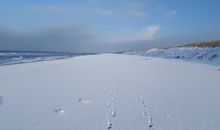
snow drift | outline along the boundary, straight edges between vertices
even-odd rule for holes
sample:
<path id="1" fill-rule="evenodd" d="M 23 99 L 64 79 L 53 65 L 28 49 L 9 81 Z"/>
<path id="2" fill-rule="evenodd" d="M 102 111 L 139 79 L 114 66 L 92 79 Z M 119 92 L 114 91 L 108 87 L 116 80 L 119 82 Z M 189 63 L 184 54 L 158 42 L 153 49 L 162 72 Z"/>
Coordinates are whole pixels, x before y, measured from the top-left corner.
<path id="1" fill-rule="evenodd" d="M 199 47 L 176 47 L 174 48 L 162 49 L 156 48 L 146 51 L 136 51 L 126 53 L 128 54 L 136 54 L 144 56 L 157 57 L 159 57 L 171 59 L 179 59 L 189 61 L 198 62 L 208 64 L 220 65 L 220 47 L 203 47 L 205 48 Z"/>

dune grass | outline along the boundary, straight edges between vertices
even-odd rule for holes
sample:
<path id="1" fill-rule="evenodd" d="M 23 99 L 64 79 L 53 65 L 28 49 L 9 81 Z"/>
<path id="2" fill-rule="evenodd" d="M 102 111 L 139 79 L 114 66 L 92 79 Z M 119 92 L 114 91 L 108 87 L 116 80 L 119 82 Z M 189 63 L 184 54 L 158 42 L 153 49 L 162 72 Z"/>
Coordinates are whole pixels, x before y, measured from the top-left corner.
<path id="1" fill-rule="evenodd" d="M 197 42 L 189 44 L 187 44 L 183 46 L 180 47 L 220 47 L 220 40 L 217 41 L 213 41 L 201 42 Z"/>

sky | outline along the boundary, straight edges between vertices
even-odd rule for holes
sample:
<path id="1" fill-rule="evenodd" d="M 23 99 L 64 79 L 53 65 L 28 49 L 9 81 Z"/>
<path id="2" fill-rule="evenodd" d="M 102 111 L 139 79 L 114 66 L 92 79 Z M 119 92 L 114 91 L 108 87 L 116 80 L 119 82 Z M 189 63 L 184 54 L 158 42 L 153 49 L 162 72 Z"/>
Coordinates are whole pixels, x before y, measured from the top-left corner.
<path id="1" fill-rule="evenodd" d="M 170 46 L 200 41 L 219 40 L 220 28 L 219 24 L 220 22 L 219 8 L 220 2 L 219 0 L 186 0 L 182 1 L 178 0 L 35 0 L 0 0 L 0 50 L 36 51 L 89 52 L 111 52 L 142 49 L 156 47 Z"/>

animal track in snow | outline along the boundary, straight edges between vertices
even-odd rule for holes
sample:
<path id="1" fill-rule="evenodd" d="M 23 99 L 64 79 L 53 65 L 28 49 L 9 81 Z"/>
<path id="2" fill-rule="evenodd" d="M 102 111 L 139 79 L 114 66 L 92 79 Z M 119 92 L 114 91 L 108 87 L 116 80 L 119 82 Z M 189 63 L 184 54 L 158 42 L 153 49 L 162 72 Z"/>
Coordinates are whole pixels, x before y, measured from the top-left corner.
<path id="1" fill-rule="evenodd" d="M 90 104 L 92 102 L 90 100 L 81 98 L 77 100 L 79 101 L 77 102 L 84 104 Z"/>

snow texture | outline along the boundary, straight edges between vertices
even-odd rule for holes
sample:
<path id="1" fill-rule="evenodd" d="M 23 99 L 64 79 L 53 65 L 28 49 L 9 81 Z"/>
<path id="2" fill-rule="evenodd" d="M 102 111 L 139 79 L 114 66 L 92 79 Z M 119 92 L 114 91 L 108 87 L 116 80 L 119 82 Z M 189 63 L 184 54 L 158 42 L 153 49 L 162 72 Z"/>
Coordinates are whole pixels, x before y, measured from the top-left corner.
<path id="1" fill-rule="evenodd" d="M 3 98 L 4 97 L 0 96 L 0 108 L 3 103 Z"/>
<path id="2" fill-rule="evenodd" d="M 220 90 L 219 83 L 220 73 L 217 66 L 198 64 L 176 60 L 170 60 L 157 58 L 136 56 L 132 55 L 107 54 L 99 55 L 76 57 L 68 59 L 12 65 L 8 66 L 0 66 L 0 129 L 3 130 L 103 130 L 107 129 L 116 130 L 220 130 L 220 123 L 220 107 L 219 96 Z"/>

